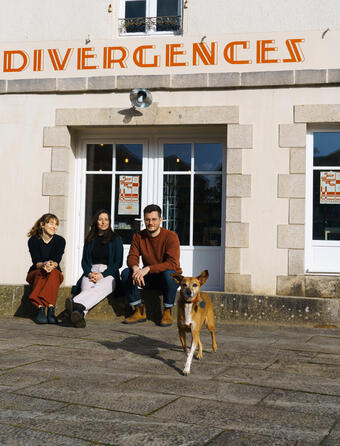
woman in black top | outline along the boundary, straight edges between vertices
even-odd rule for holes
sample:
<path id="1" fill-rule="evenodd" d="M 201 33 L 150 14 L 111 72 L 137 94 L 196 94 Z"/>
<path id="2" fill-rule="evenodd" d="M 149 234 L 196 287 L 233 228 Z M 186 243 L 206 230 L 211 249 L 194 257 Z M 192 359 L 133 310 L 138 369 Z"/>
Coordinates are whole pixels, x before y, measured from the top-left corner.
<path id="1" fill-rule="evenodd" d="M 33 304 L 38 310 L 35 322 L 42 324 L 47 323 L 56 324 L 57 320 L 55 316 L 55 306 L 59 287 L 63 280 L 63 275 L 60 268 L 60 264 L 65 248 L 65 239 L 56 234 L 59 224 L 59 219 L 53 214 L 47 213 L 38 219 L 27 235 L 29 236 L 28 244 L 29 250 L 33 263 L 28 272 L 26 280 L 31 285 L 32 291 L 29 298 Z M 45 308 L 48 308 L 46 316 Z"/>
<path id="2" fill-rule="evenodd" d="M 71 320 L 76 327 L 86 327 L 85 317 L 86 313 L 94 306 L 114 291 L 118 281 L 120 280 L 119 269 L 122 265 L 123 255 L 123 246 L 121 238 L 111 229 L 111 219 L 107 210 L 101 210 L 96 213 L 93 219 L 89 232 L 86 237 L 83 251 L 82 262 L 83 275 L 77 283 L 75 292 L 78 293 L 75 297 L 66 299 L 66 308 L 70 315 Z"/>

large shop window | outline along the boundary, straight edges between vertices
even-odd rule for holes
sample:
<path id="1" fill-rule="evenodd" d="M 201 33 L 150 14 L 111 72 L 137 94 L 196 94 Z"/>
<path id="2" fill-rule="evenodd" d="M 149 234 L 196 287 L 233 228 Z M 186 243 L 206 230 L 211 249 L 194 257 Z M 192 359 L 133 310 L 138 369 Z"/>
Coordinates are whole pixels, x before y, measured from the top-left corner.
<path id="1" fill-rule="evenodd" d="M 180 33 L 182 29 L 182 0 L 121 0 L 121 13 L 119 21 L 119 28 L 120 34 L 131 34 L 140 33 L 144 34 L 165 33 Z"/>
<path id="2" fill-rule="evenodd" d="M 308 218 L 307 225 L 307 234 L 306 259 L 307 271 L 312 272 L 337 273 L 340 272 L 340 132 L 332 130 L 311 131 L 310 139 L 310 143 L 307 148 L 307 214 Z"/>

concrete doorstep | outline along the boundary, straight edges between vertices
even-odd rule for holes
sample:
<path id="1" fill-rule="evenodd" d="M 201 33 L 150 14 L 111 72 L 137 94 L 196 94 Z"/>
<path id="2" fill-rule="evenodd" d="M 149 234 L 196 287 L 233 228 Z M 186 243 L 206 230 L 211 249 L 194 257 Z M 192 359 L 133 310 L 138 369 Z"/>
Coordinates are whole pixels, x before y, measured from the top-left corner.
<path id="1" fill-rule="evenodd" d="M 217 322 L 239 321 L 243 322 L 274 323 L 294 325 L 340 325 L 340 299 L 332 298 L 299 297 L 285 296 L 270 296 L 216 292 L 209 292 L 213 302 L 215 317 Z M 27 285 L 16 286 L 10 285 L 0 285 L 0 316 L 34 317 L 35 311 L 28 298 L 31 288 Z M 88 313 L 87 319 L 100 320 L 121 320 L 127 314 L 128 308 L 126 297 L 110 295 Z M 161 293 L 156 291 L 142 291 L 142 297 L 146 305 L 148 319 L 152 320 L 157 323 L 161 319 L 162 303 Z M 71 295 L 71 287 L 60 287 L 56 309 L 56 313 L 61 320 L 65 319 L 65 299 Z M 176 318 L 176 304 L 173 311 Z"/>

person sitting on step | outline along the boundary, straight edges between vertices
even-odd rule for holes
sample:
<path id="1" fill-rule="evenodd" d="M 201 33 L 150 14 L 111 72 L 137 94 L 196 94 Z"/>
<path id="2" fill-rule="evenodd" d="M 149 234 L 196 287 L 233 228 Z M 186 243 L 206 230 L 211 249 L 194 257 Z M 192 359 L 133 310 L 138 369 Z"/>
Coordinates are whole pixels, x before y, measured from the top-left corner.
<path id="1" fill-rule="evenodd" d="M 65 302 L 66 308 L 75 327 L 82 328 L 86 326 L 85 316 L 89 310 L 114 291 L 118 281 L 120 280 L 119 269 L 122 265 L 123 255 L 123 246 L 121 238 L 111 229 L 111 218 L 109 212 L 105 210 L 100 210 L 95 215 L 85 240 L 81 265 L 82 263 L 83 274 L 77 283 L 73 290 L 77 295 L 73 298 L 67 298 Z"/>
<path id="2" fill-rule="evenodd" d="M 122 287 L 128 299 L 129 305 L 135 309 L 131 316 L 125 318 L 124 323 L 129 324 L 146 321 L 146 316 L 145 307 L 142 303 L 139 294 L 138 287 L 149 289 L 163 289 L 164 309 L 160 325 L 164 327 L 172 325 L 172 320 L 171 309 L 174 304 L 178 286 L 171 276 L 172 273 L 181 273 L 180 260 L 180 245 L 178 237 L 176 233 L 161 227 L 161 209 L 158 205 L 152 204 L 145 207 L 144 211 L 144 216 L 145 230 L 137 232 L 133 237 L 129 253 L 127 259 L 127 267 L 122 273 Z M 143 267 L 139 268 L 140 256 L 143 263 Z"/>

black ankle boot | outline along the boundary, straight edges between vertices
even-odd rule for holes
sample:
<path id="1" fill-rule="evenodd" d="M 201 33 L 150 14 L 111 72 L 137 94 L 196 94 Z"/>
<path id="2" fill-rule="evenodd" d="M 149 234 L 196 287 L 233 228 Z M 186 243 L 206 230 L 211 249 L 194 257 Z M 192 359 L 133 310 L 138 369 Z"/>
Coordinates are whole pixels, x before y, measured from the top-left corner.
<path id="1" fill-rule="evenodd" d="M 48 320 L 45 313 L 45 308 L 43 307 L 39 307 L 38 310 L 37 315 L 35 319 L 35 322 L 38 324 L 47 324 L 48 322 Z"/>
<path id="2" fill-rule="evenodd" d="M 86 326 L 85 316 L 84 312 L 86 308 L 84 305 L 77 303 L 73 303 L 73 311 L 71 315 L 71 320 L 74 326 L 78 328 L 85 328 Z"/>
<path id="3" fill-rule="evenodd" d="M 72 297 L 68 297 L 67 299 L 66 297 L 65 303 L 65 307 L 67 312 L 70 318 L 73 311 L 73 301 Z"/>
<path id="4" fill-rule="evenodd" d="M 58 324 L 57 318 L 55 316 L 55 308 L 52 306 L 51 305 L 48 309 L 47 314 L 47 319 L 49 324 Z"/>

